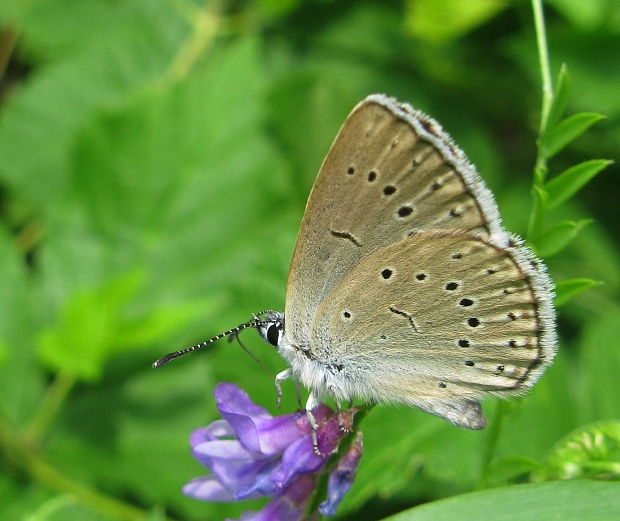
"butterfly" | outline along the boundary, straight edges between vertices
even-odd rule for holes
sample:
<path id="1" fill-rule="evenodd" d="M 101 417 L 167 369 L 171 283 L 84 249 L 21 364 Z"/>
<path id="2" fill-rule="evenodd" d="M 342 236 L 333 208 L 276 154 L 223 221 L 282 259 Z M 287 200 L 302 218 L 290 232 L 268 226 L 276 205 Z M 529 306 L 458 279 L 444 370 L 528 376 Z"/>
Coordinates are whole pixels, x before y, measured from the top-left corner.
<path id="1" fill-rule="evenodd" d="M 308 200 L 288 274 L 285 313 L 271 310 L 255 314 L 251 320 L 198 345 L 165 356 L 153 364 L 159 366 L 176 357 L 249 327 L 256 328 L 263 339 L 276 347 L 290 367 L 276 376 L 276 389 L 288 377 L 300 382 L 311 391 L 305 407 L 313 424 L 311 412 L 328 396 L 338 403 L 358 399 L 371 403 L 394 402 L 416 407 L 466 429 L 482 429 L 488 424 L 479 401 L 489 395 L 504 397 L 521 394 L 532 387 L 552 361 L 556 351 L 556 338 L 552 283 L 544 265 L 518 237 L 503 230 L 494 198 L 468 159 L 437 122 L 412 106 L 376 93 L 361 101 L 348 116 L 325 158 Z"/>

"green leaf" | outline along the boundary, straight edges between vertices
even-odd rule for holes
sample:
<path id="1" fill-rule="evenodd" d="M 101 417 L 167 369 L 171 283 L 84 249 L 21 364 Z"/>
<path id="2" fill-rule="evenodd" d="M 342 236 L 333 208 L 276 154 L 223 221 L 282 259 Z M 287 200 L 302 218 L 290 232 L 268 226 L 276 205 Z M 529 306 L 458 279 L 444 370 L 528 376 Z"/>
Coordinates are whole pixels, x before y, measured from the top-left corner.
<path id="1" fill-rule="evenodd" d="M 365 503 L 379 496 L 386 501 L 395 501 L 404 496 L 421 501 L 457 494 L 474 487 L 477 479 L 481 445 L 483 441 L 481 433 L 454 428 L 446 422 L 418 410 L 387 407 L 375 407 L 362 422 L 365 450 L 354 485 L 345 498 L 338 514 L 351 514 L 356 511 Z M 400 456 L 398 465 L 391 464 L 396 454 Z"/>
<path id="2" fill-rule="evenodd" d="M 33 512 L 24 517 L 22 521 L 111 521 L 112 517 L 98 512 L 93 508 L 86 505 L 78 500 L 74 495 L 68 494 L 58 495 L 46 501 L 42 504 Z"/>
<path id="3" fill-rule="evenodd" d="M 593 219 L 586 219 L 578 221 L 563 221 L 555 224 L 543 232 L 539 237 L 537 241 L 536 248 L 537 253 L 542 257 L 547 258 L 552 256 L 559 252 L 567 246 L 585 226 L 592 223 Z"/>
<path id="4" fill-rule="evenodd" d="M 257 4 L 259 7 L 267 16 L 276 18 L 285 16 L 298 7 L 302 0 L 258 0 Z"/>
<path id="5" fill-rule="evenodd" d="M 580 0 L 548 0 L 548 3 L 569 20 L 571 24 L 578 28 L 578 31 L 586 34 L 590 31 L 597 30 L 601 25 L 605 26 L 607 20 L 610 14 L 610 8 L 612 4 L 607 0 L 590 0 L 586 1 Z"/>
<path id="6" fill-rule="evenodd" d="M 169 338 L 171 334 L 180 330 L 186 325 L 214 312 L 222 302 L 210 297 L 206 297 L 177 304 L 166 305 L 155 307 L 145 315 L 126 319 L 119 325 L 118 338 L 118 344 L 126 348 L 140 347 L 158 343 L 163 339 Z"/>
<path id="7" fill-rule="evenodd" d="M 131 104 L 105 113 L 85 129 L 75 144 L 68 183 L 71 190 L 52 210 L 46 233 L 45 253 L 41 261 L 44 285 L 56 304 L 84 288 L 97 288 L 119 275 L 138 268 L 145 270 L 145 286 L 134 303 L 145 312 L 138 317 L 159 316 L 158 307 L 170 320 L 173 312 L 181 318 L 184 302 L 198 302 L 206 295 L 226 306 L 241 278 L 245 278 L 264 251 L 264 240 L 274 223 L 274 199 L 279 196 L 280 219 L 288 212 L 288 199 L 279 195 L 283 186 L 279 156 L 263 135 L 261 78 L 254 41 L 250 39 L 226 47 L 187 80 L 136 97 Z M 245 319 L 253 309 L 249 300 L 240 308 L 229 304 L 227 313 L 218 313 L 217 320 L 227 328 Z M 273 284 L 282 300 L 289 250 L 269 266 L 282 266 L 283 277 Z M 278 237 L 284 235 L 292 242 L 297 224 L 293 219 L 277 230 Z M 248 234 L 248 228 L 258 222 L 265 223 L 254 233 Z M 201 332 L 192 332 L 196 337 L 205 335 L 203 319 Z M 182 344 L 189 339 L 180 338 L 176 341 Z M 145 333 L 146 323 L 138 328 Z"/>
<path id="8" fill-rule="evenodd" d="M 409 7 L 406 22 L 411 33 L 418 37 L 431 42 L 440 43 L 455 39 L 460 37 L 496 16 L 508 4 L 503 0 L 471 0 L 464 2 L 457 0 L 446 0 L 439 2 L 432 0 L 418 0 L 414 1 L 408 0 Z"/>
<path id="9" fill-rule="evenodd" d="M 410 509 L 388 518 L 389 521 L 459 521 L 486 518 L 495 521 L 617 521 L 620 508 L 620 496 L 617 483 L 582 480 L 517 485 L 468 493 L 429 503 Z"/>
<path id="10" fill-rule="evenodd" d="M 213 312 L 215 300 L 208 298 L 199 299 L 181 304 L 155 307 L 139 314 L 130 311 L 129 306 L 143 286 L 143 277 L 137 272 L 116 279 L 99 288 L 77 292 L 69 301 L 60 319 L 56 325 L 43 331 L 40 341 L 39 352 L 45 362 L 55 368 L 85 380 L 98 380 L 105 362 L 117 352 L 156 343 L 200 317 Z"/>
<path id="11" fill-rule="evenodd" d="M 291 166 L 296 180 L 295 187 L 300 207 L 304 206 L 310 188 L 314 182 L 318 166 L 321 162 L 346 114 L 347 107 L 351 101 L 342 102 L 343 95 L 338 92 L 338 85 L 333 85 L 329 78 L 324 78 L 313 72 L 302 71 L 287 77 L 286 81 L 282 81 L 272 87 L 267 101 L 274 132 L 280 141 L 287 156 L 287 161 Z M 307 127 L 300 127 L 298 123 L 301 119 L 307 122 Z"/>
<path id="12" fill-rule="evenodd" d="M 488 471 L 487 482 L 495 486 L 502 484 L 506 484 L 522 476 L 530 473 L 540 465 L 536 459 L 522 456 L 510 456 L 496 459 L 491 464 Z"/>
<path id="13" fill-rule="evenodd" d="M 578 428 L 557 443 L 546 460 L 532 474 L 533 480 L 540 481 L 591 478 L 604 479 L 620 479 L 620 421 L 612 420 L 598 422 Z"/>
<path id="14" fill-rule="evenodd" d="M 32 3 L 9 0 L 1 3 L 19 5 L 23 10 L 14 22 L 19 29 L 21 53 L 25 54 L 30 61 L 36 63 L 45 62 L 49 63 L 58 58 L 82 52 L 94 43 L 117 35 L 116 31 L 128 28 L 120 20 L 125 16 L 130 16 L 127 3 L 112 3 L 87 0 L 77 3 L 66 0 L 44 0 Z M 3 11 L 0 7 L 0 19 Z"/>
<path id="15" fill-rule="evenodd" d="M 567 169 L 546 183 L 545 187 L 549 196 L 548 201 L 548 207 L 552 209 L 557 207 L 574 195 L 602 170 L 614 162 L 609 160 L 596 159 L 582 162 Z"/>
<path id="16" fill-rule="evenodd" d="M 107 24 L 105 37 L 100 38 L 96 33 L 82 38 L 73 55 L 49 64 L 46 68 L 34 72 L 23 86 L 7 99 L 0 121 L 0 169 L 5 182 L 17 193 L 40 211 L 54 205 L 66 186 L 68 162 L 73 140 L 81 127 L 89 122 L 98 110 L 121 106 L 138 91 L 152 89 L 155 83 L 166 77 L 171 63 L 191 35 L 190 29 L 182 18 L 165 2 L 151 2 L 146 0 L 121 3 L 114 23 Z M 63 7 L 56 4 L 49 8 L 63 11 Z M 87 18 L 98 16 L 91 11 Z"/>
<path id="17" fill-rule="evenodd" d="M 33 287 L 28 278 L 28 271 L 23 260 L 23 255 L 18 249 L 16 239 L 0 224 L 0 293 L 0 359 L 0 417 L 4 416 L 17 425 L 25 423 L 36 407 L 38 398 L 46 381 L 36 364 L 35 341 L 36 333 L 41 324 L 40 309 L 40 299 L 35 297 L 37 288 Z"/>
<path id="18" fill-rule="evenodd" d="M 528 237 L 531 242 L 535 244 L 538 243 L 538 239 L 544 222 L 544 218 L 546 211 L 548 195 L 544 187 L 541 186 L 536 180 L 532 187 L 533 203 L 533 207 L 530 216 L 528 228 Z M 535 174 L 535 178 L 543 175 L 541 171 L 537 171 Z"/>
<path id="19" fill-rule="evenodd" d="M 556 292 L 555 301 L 556 308 L 564 305 L 577 295 L 582 292 L 590 288 L 601 285 L 601 282 L 585 278 L 567 280 L 556 283 L 555 294 Z"/>
<path id="20" fill-rule="evenodd" d="M 68 302 L 57 324 L 43 331 L 40 339 L 39 352 L 43 360 L 55 369 L 60 370 L 84 380 L 95 380 L 99 377 L 106 359 L 123 345 L 119 343 L 119 331 L 123 324 L 123 314 L 131 300 L 143 283 L 139 274 L 135 273 L 117 279 L 101 287 L 77 292 Z"/>
<path id="21" fill-rule="evenodd" d="M 618 376 L 618 367 L 620 367 L 620 349 L 618 349 L 618 338 L 620 338 L 620 323 L 618 319 L 620 312 L 618 305 L 604 305 L 604 301 L 597 294 L 596 307 L 589 305 L 574 306 L 578 317 L 585 326 L 581 341 L 577 345 L 579 349 L 578 358 L 573 361 L 576 372 L 571 378 L 570 383 L 574 398 L 571 402 L 573 406 L 573 413 L 584 419 L 580 423 L 591 422 L 601 419 L 620 418 L 620 380 Z"/>
<path id="22" fill-rule="evenodd" d="M 570 92 L 571 88 L 570 79 L 566 65 L 562 64 L 556 83 L 556 89 L 551 104 L 547 118 L 545 133 L 546 134 L 549 129 L 555 128 L 564 113 Z"/>
<path id="23" fill-rule="evenodd" d="M 568 117 L 549 130 L 542 136 L 539 144 L 540 152 L 540 156 L 544 159 L 549 159 L 582 134 L 592 125 L 598 121 L 606 117 L 596 113 L 579 113 Z"/>

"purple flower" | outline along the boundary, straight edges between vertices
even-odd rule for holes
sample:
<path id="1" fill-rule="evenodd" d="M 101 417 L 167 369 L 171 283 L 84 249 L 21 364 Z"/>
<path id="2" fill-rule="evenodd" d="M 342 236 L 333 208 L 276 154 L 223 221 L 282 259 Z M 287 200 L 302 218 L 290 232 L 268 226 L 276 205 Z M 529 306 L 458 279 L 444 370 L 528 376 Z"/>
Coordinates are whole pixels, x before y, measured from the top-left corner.
<path id="1" fill-rule="evenodd" d="M 194 479 L 182 489 L 186 495 L 206 501 L 234 501 L 269 496 L 274 498 L 259 512 L 244 512 L 240 521 L 297 521 L 303 519 L 320 475 L 327 471 L 325 464 L 345 436 L 338 424 L 337 414 L 324 404 L 313 412 L 318 424 L 317 441 L 321 457 L 314 452 L 310 428 L 305 413 L 300 411 L 290 414 L 274 417 L 261 407 L 253 403 L 244 391 L 229 382 L 217 385 L 214 393 L 218 408 L 223 418 L 193 432 L 190 437 L 191 451 L 195 458 L 210 470 L 212 474 Z M 336 508 L 351 485 L 361 453 L 361 435 L 360 433 L 343 456 L 338 459 L 328 479 L 328 497 L 320 506 L 321 514 L 334 515 Z M 347 427 L 351 427 L 357 407 L 343 412 L 341 418 Z"/>
<path id="2" fill-rule="evenodd" d="M 362 454 L 362 433 L 358 432 L 356 438 L 346 452 L 338 461 L 335 468 L 330 474 L 328 480 L 328 484 L 327 499 L 319 505 L 319 510 L 322 515 L 329 516 L 335 515 L 337 507 L 352 485 L 355 477 L 358 464 Z"/>

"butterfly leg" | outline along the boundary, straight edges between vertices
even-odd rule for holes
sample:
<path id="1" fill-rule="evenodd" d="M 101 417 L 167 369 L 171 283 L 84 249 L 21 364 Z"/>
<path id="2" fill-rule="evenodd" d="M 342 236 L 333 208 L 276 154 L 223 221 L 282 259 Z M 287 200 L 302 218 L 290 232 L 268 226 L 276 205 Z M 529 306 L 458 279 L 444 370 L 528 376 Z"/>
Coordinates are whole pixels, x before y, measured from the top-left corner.
<path id="1" fill-rule="evenodd" d="M 341 402 L 336 398 L 335 394 L 331 388 L 330 389 L 331 394 L 332 392 L 332 396 L 336 405 L 338 425 L 340 431 L 344 433 L 348 433 L 352 432 L 351 427 L 345 423 L 345 417 L 342 410 Z M 352 404 L 352 400 L 349 400 L 349 404 L 348 407 L 351 408 Z"/>
<path id="2" fill-rule="evenodd" d="M 277 408 L 279 409 L 281 406 L 282 392 L 281 383 L 286 380 L 292 377 L 293 373 L 292 369 L 290 368 L 277 374 L 275 378 L 275 385 L 277 397 Z M 299 395 L 298 384 L 296 381 L 296 387 L 298 399 L 299 402 Z"/>
<path id="3" fill-rule="evenodd" d="M 301 395 L 300 390 L 300 384 L 298 379 L 297 378 L 293 378 L 295 386 L 295 391 L 297 403 L 300 409 L 302 409 Z"/>
<path id="4" fill-rule="evenodd" d="M 322 457 L 326 455 L 319 451 L 317 434 L 318 426 L 317 422 L 312 412 L 316 408 L 320 405 L 320 402 L 315 395 L 311 392 L 306 403 L 306 416 L 311 428 L 311 435 L 314 453 Z"/>

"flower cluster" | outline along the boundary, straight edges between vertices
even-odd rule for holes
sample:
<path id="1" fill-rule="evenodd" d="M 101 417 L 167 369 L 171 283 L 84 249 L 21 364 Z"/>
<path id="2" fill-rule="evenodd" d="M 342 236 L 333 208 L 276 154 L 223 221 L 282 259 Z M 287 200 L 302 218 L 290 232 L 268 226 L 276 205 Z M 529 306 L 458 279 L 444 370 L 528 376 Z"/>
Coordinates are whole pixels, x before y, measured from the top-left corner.
<path id="1" fill-rule="evenodd" d="M 334 515 L 338 505 L 352 484 L 362 449 L 361 432 L 357 435 L 343 454 L 334 454 L 335 463 L 326 464 L 345 435 L 337 415 L 328 407 L 323 405 L 313 412 L 319 426 L 316 432 L 319 455 L 314 452 L 311 428 L 303 411 L 273 417 L 263 408 L 253 403 L 247 393 L 229 382 L 217 385 L 214 393 L 219 411 L 223 418 L 193 432 L 190 437 L 191 450 L 195 458 L 210 470 L 211 474 L 193 480 L 182 489 L 186 495 L 206 501 L 236 501 L 266 496 L 273 498 L 260 512 L 244 512 L 241 521 L 261 521 L 265 520 L 294 521 L 317 518 L 317 512 L 307 512 L 319 477 L 329 471 L 327 482 L 327 498 L 318 506 L 322 515 Z M 350 428 L 357 408 L 342 412 L 340 421 Z"/>

